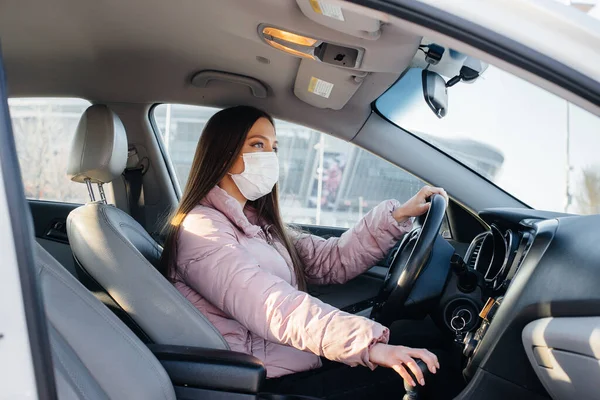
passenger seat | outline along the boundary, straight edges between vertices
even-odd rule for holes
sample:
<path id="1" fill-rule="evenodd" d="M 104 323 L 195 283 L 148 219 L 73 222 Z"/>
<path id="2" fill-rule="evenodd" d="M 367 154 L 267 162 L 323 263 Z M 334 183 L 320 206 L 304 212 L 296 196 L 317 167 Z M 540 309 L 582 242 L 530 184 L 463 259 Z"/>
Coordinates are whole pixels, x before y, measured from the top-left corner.
<path id="1" fill-rule="evenodd" d="M 59 399 L 175 399 L 175 392 L 166 371 L 148 348 L 119 320 L 46 251 L 36 243 L 36 265 L 46 313 L 58 394 Z"/>
<path id="2" fill-rule="evenodd" d="M 161 255 L 162 249 L 139 223 L 127 213 L 101 200 L 91 202 L 72 211 L 67 220 L 67 234 L 76 261 L 127 315 L 122 319 L 143 338 L 155 343 L 228 350 L 229 346 L 216 328 L 155 268 Z M 95 104 L 86 110 L 80 120 L 73 142 L 67 172 L 72 180 L 89 186 L 96 184 L 100 187 L 120 177 L 126 166 L 128 149 L 126 131 L 119 117 L 105 105 Z M 135 323 L 128 321 L 127 314 Z"/>
<path id="3" fill-rule="evenodd" d="M 42 247 L 35 243 L 37 282 L 42 294 L 46 315 L 58 400 L 138 400 L 229 400 L 317 400 L 306 397 L 259 393 L 267 375 L 264 366 L 259 360 L 250 355 L 221 350 L 215 350 L 175 346 L 153 345 L 145 346 L 124 324 L 84 287 Z"/>

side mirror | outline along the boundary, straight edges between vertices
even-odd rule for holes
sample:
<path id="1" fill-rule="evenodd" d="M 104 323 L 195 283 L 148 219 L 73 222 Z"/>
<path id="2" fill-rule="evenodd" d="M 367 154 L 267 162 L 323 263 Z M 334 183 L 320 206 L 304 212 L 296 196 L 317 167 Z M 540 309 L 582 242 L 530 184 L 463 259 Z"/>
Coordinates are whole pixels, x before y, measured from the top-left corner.
<path id="1" fill-rule="evenodd" d="M 422 77 L 423 92 L 426 103 L 438 118 L 442 118 L 447 115 L 448 97 L 446 83 L 442 76 L 432 71 L 426 70 L 422 70 Z"/>

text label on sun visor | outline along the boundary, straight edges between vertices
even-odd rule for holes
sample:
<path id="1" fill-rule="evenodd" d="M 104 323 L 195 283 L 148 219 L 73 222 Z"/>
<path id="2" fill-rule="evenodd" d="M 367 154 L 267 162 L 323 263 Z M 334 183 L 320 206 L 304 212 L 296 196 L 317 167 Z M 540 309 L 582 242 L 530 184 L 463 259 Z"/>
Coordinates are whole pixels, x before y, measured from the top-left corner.
<path id="1" fill-rule="evenodd" d="M 345 21 L 342 10 L 342 8 L 336 5 L 331 4 L 321 0 L 309 0 L 313 10 L 317 13 L 341 21 Z"/>
<path id="2" fill-rule="evenodd" d="M 311 77 L 308 88 L 309 92 L 325 98 L 329 98 L 333 88 L 334 84 L 317 78 L 315 77 Z"/>

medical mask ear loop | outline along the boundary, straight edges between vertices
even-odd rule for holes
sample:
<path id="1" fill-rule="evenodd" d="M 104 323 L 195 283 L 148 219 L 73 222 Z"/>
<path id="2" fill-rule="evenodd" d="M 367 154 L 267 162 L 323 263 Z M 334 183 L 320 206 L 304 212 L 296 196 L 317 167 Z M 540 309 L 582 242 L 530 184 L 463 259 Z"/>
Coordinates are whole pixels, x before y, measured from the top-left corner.
<path id="1" fill-rule="evenodd" d="M 237 174 L 232 173 L 228 172 L 226 174 L 230 176 L 237 175 L 238 175 L 244 172 L 243 170 L 241 173 Z M 244 154 L 246 153 L 241 153 L 238 157 L 243 159 L 243 154 Z M 244 162 L 244 166 L 245 168 L 245 164 Z M 231 151 L 230 154 L 232 154 Z"/>

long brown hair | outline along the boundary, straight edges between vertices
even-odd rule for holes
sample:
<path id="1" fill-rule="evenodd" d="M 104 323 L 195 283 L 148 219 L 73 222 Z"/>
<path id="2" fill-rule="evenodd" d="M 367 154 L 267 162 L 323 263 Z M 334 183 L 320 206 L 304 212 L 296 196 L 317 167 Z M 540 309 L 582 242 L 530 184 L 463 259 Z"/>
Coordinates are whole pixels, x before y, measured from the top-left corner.
<path id="1" fill-rule="evenodd" d="M 177 261 L 177 241 L 181 223 L 188 214 L 225 176 L 241 153 L 248 133 L 255 122 L 261 118 L 266 118 L 274 125 L 272 117 L 264 111 L 248 106 L 236 106 L 218 112 L 210 118 L 205 126 L 198 143 L 188 179 L 179 205 L 165 226 L 166 237 L 159 267 L 162 274 L 169 279 L 173 279 Z M 287 231 L 280 215 L 277 184 L 271 193 L 254 201 L 248 201 L 247 206 L 253 207 L 256 211 L 258 220 L 271 225 L 271 231 L 276 238 L 284 244 L 291 258 L 295 275 L 300 289 L 305 291 L 306 285 L 303 266 L 298 253 Z"/>

